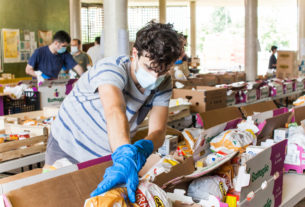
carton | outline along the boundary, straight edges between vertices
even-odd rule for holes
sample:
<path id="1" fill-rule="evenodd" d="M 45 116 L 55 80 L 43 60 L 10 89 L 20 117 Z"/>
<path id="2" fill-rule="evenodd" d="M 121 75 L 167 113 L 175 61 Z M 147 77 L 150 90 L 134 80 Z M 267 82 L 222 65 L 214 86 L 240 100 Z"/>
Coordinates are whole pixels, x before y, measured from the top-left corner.
<path id="1" fill-rule="evenodd" d="M 301 123 L 301 121 L 305 119 L 305 106 L 296 106 L 298 107 L 294 107 L 292 110 L 292 114 L 289 120 L 291 122 L 296 122 L 299 126 Z"/>
<path id="2" fill-rule="evenodd" d="M 256 112 L 263 112 L 275 109 L 277 109 L 277 107 L 273 101 L 264 101 L 266 102 L 262 102 L 248 105 L 245 106 L 241 106 L 240 109 L 244 116 L 244 117 L 251 116 Z"/>
<path id="3" fill-rule="evenodd" d="M 252 90 L 247 90 L 245 91 L 246 97 L 246 102 L 249 103 L 256 101 L 258 99 L 257 94 L 257 89 L 250 89 Z"/>
<path id="4" fill-rule="evenodd" d="M 276 73 L 276 77 L 280 79 L 284 79 L 286 78 L 291 79 L 297 77 L 298 73 L 297 62 L 297 52 L 295 51 L 278 51 L 277 68 Z"/>
<path id="5" fill-rule="evenodd" d="M 293 92 L 293 83 L 291 82 L 285 82 L 283 85 L 284 90 L 284 94 L 288 94 Z"/>
<path id="6" fill-rule="evenodd" d="M 69 80 L 62 80 L 46 81 L 40 86 L 38 90 L 40 93 L 40 101 L 41 107 L 52 106 L 59 106 L 63 101 L 65 97 L 69 94 L 73 87 L 73 86 L 76 81 L 76 79 L 71 79 Z"/>
<path id="7" fill-rule="evenodd" d="M 212 74 L 198 74 L 195 79 L 191 79 L 189 80 L 193 80 L 194 85 L 210 86 L 214 86 L 217 85 L 218 80 L 216 75 Z"/>
<path id="8" fill-rule="evenodd" d="M 206 86 L 198 86 L 194 88 L 196 89 L 195 90 L 189 89 L 173 89 L 172 97 L 173 99 L 180 98 L 188 99 L 192 104 L 191 107 L 191 112 L 199 113 L 219 108 L 222 108 L 226 106 L 226 89 L 222 88 L 218 88 Z"/>
<path id="9" fill-rule="evenodd" d="M 244 81 L 245 83 L 246 79 L 246 73 L 244 72 L 236 72 L 235 78 L 235 82 L 239 82 Z"/>
<path id="10" fill-rule="evenodd" d="M 231 91 L 231 92 L 229 95 L 227 91 L 227 106 L 234 106 L 232 105 L 236 104 L 236 92 L 235 91 Z"/>
<path id="11" fill-rule="evenodd" d="M 198 120 L 204 129 L 208 129 L 210 128 L 229 121 L 237 119 L 242 119 L 242 115 L 240 111 L 237 107 L 225 107 L 227 108 L 223 108 L 209 111 L 201 113 L 200 112 L 198 117 L 197 115 L 197 122 Z"/>
<path id="12" fill-rule="evenodd" d="M 225 73 L 223 74 L 217 74 L 218 82 L 218 84 L 230 84 L 234 82 L 235 82 L 235 74 L 233 73 Z"/>

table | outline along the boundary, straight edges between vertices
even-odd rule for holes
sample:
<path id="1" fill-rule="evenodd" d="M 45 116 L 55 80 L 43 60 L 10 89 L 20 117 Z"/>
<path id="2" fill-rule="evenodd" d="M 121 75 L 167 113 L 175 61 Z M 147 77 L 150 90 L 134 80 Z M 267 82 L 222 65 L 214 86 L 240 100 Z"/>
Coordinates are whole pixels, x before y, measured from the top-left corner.
<path id="1" fill-rule="evenodd" d="M 12 160 L 6 161 L 2 163 L 0 163 L 0 173 L 6 172 L 11 170 L 19 168 L 33 164 L 41 162 L 45 160 L 45 152 L 41 153 L 40 153 L 27 156 Z"/>
<path id="2" fill-rule="evenodd" d="M 301 200 L 305 198 L 305 175 L 302 175 L 290 173 L 285 173 L 287 174 L 284 174 L 283 186 L 282 203 L 280 206 L 281 207 L 292 207 L 299 203 Z"/>

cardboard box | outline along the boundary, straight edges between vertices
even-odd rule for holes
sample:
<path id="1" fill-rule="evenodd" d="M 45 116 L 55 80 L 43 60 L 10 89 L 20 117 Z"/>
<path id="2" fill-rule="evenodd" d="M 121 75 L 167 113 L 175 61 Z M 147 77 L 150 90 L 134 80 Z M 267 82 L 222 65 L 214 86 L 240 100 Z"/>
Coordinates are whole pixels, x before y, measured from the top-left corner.
<path id="1" fill-rule="evenodd" d="M 259 97 L 257 98 L 261 99 L 264 99 L 269 97 L 270 91 L 269 86 L 266 85 L 266 86 L 261 87 L 258 89 L 259 93 Z"/>
<path id="2" fill-rule="evenodd" d="M 288 94 L 293 92 L 293 82 L 285 82 L 284 84 L 283 82 L 284 94 Z"/>
<path id="3" fill-rule="evenodd" d="M 235 74 L 233 73 L 225 73 L 223 74 L 217 74 L 218 82 L 218 84 L 230 84 L 234 82 L 235 82 Z"/>
<path id="4" fill-rule="evenodd" d="M 59 106 L 63 101 L 65 97 L 69 94 L 73 87 L 75 82 L 76 82 L 76 79 L 72 79 L 68 80 L 62 80 L 46 81 L 39 87 L 40 97 L 40 101 L 41 107 L 52 106 Z"/>
<path id="5" fill-rule="evenodd" d="M 298 107 L 294 107 L 292 110 L 292 114 L 290 118 L 289 122 L 296 122 L 299 126 L 301 123 L 301 121 L 305 119 L 305 106 L 296 106 Z"/>
<path id="6" fill-rule="evenodd" d="M 246 79 L 246 73 L 244 72 L 236 72 L 235 77 L 235 82 L 239 82 L 244 81 L 245 83 Z"/>
<path id="7" fill-rule="evenodd" d="M 276 76 L 277 78 L 284 79 L 286 78 L 291 79 L 297 77 L 298 73 L 297 62 L 297 52 L 295 51 L 278 51 L 277 65 Z"/>
<path id="8" fill-rule="evenodd" d="M 237 119 L 242 119 L 242 114 L 238 108 L 236 107 L 225 107 L 227 108 L 223 108 L 200 113 L 200 117 L 203 124 L 203 128 L 205 129 L 209 129 L 210 128 L 229 121 Z"/>
<path id="9" fill-rule="evenodd" d="M 205 86 L 198 86 L 197 85 L 196 90 L 188 89 L 173 89 L 172 98 L 176 99 L 177 98 L 183 98 L 187 99 L 192 103 L 191 108 L 191 112 L 198 112 L 198 113 L 220 108 L 226 107 L 226 89 L 222 88 L 218 88 Z"/>
<path id="10" fill-rule="evenodd" d="M 227 92 L 227 106 L 234 106 L 232 105 L 236 104 L 236 93 L 237 92 L 233 91 L 229 94 Z"/>
<path id="11" fill-rule="evenodd" d="M 283 171 L 287 141 L 288 140 L 284 140 L 266 149 L 251 159 L 246 162 L 246 172 L 251 175 L 249 186 L 243 187 L 240 194 L 240 200 L 239 205 L 240 207 L 249 206 L 279 206 L 282 201 L 283 175 Z M 249 195 L 252 191 L 255 193 L 253 198 L 249 200 Z"/>
<path id="12" fill-rule="evenodd" d="M 246 97 L 246 103 L 250 103 L 256 101 L 258 99 L 257 94 L 257 89 L 253 89 L 245 91 Z"/>
<path id="13" fill-rule="evenodd" d="M 277 107 L 273 101 L 264 101 L 266 102 L 262 102 L 248 105 L 240 107 L 241 112 L 243 113 L 244 117 L 251 116 L 256 112 L 263 112 L 275 109 L 277 109 Z"/>
<path id="14" fill-rule="evenodd" d="M 214 86 L 217 85 L 218 81 L 217 76 L 213 74 L 199 74 L 195 76 L 197 77 L 193 79 L 194 86 L 195 85 L 210 86 Z"/>

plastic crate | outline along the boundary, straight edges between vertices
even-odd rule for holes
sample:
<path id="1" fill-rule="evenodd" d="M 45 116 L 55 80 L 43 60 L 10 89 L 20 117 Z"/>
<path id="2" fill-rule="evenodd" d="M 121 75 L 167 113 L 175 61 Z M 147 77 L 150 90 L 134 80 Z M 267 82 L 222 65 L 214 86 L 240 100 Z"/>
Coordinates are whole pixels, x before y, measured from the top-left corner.
<path id="1" fill-rule="evenodd" d="M 0 99 L 0 115 L 6 115 L 18 113 L 40 110 L 40 96 L 39 92 L 29 91 L 25 91 L 21 99 L 14 99 L 9 96 L 1 96 Z"/>

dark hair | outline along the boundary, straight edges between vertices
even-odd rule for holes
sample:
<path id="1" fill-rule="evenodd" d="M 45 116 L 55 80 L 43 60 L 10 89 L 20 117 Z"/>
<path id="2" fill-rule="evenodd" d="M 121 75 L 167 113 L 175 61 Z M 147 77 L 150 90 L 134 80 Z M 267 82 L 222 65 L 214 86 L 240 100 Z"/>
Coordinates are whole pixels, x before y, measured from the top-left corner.
<path id="1" fill-rule="evenodd" d="M 277 49 L 277 48 L 278 47 L 273 45 L 271 48 L 271 50 L 272 52 Z"/>
<path id="2" fill-rule="evenodd" d="M 61 30 L 61 31 L 56 32 L 53 37 L 53 42 L 56 41 L 61 42 L 59 43 L 63 43 L 67 42 L 69 44 L 71 41 L 70 35 L 66 32 Z"/>
<path id="3" fill-rule="evenodd" d="M 137 32 L 136 36 L 136 40 L 134 46 L 138 51 L 138 57 L 142 56 L 144 51 L 147 51 L 146 57 L 153 61 L 150 66 L 155 72 L 159 73 L 163 73 L 169 70 L 168 66 L 175 62 L 179 57 L 182 50 L 182 46 L 179 37 L 178 33 L 174 30 L 172 24 L 164 24 L 151 22 Z"/>
<path id="4" fill-rule="evenodd" d="M 100 43 L 100 37 L 96 37 L 95 39 L 95 43 L 96 41 L 99 45 Z"/>
<path id="5" fill-rule="evenodd" d="M 77 38 L 73 39 L 73 41 L 77 41 L 78 45 L 81 45 L 81 40 L 79 39 L 75 39 Z"/>

